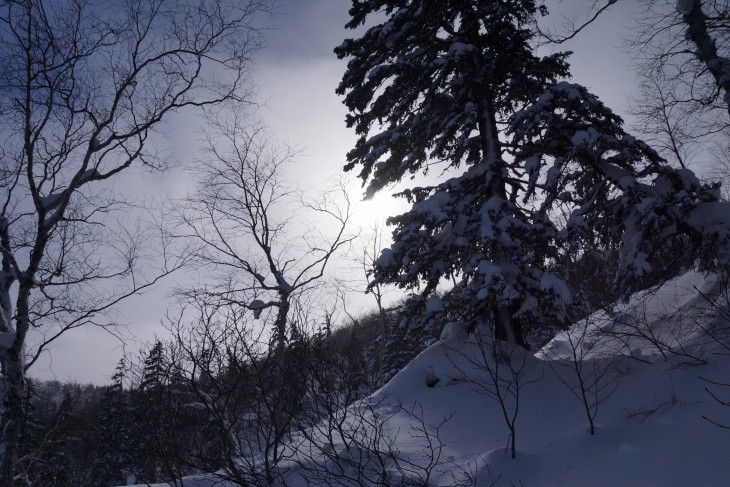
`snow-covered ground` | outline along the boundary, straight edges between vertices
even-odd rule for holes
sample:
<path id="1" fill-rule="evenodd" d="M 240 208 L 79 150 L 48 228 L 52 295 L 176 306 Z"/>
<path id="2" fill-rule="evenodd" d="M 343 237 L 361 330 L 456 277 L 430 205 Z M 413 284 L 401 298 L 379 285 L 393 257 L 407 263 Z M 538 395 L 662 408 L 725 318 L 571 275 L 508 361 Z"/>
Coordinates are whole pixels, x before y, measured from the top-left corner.
<path id="1" fill-rule="evenodd" d="M 730 420 L 730 409 L 712 397 L 730 401 L 730 360 L 730 329 L 727 295 L 715 277 L 691 271 L 655 289 L 634 295 L 629 302 L 593 315 L 557 337 L 534 356 L 493 343 L 490 338 L 467 335 L 458 324 L 447 324 L 441 340 L 426 350 L 368 400 L 349 409 L 353 428 L 369 423 L 361 442 L 351 437 L 348 461 L 332 463 L 336 452 L 345 459 L 345 446 L 337 439 L 327 448 L 301 440 L 298 446 L 312 457 L 305 464 L 317 463 L 316 476 L 293 470 L 286 478 L 288 485 L 367 485 L 361 472 L 358 482 L 357 463 L 373 465 L 371 484 L 420 485 L 546 486 L 730 486 L 730 465 L 726 448 L 730 441 Z M 187 479 L 185 486 L 220 485 L 210 476 Z M 512 459 L 507 419 L 514 419 L 516 458 Z M 377 455 L 365 445 L 376 440 L 389 454 Z M 576 359 L 585 387 L 585 404 L 575 368 Z M 376 473 L 381 459 L 388 470 L 386 481 Z M 595 434 L 591 436 L 586 408 L 595 418 Z M 519 404 L 515 403 L 516 381 L 520 381 Z M 504 398 L 504 410 L 496 396 L 498 391 Z M 709 302 L 718 297 L 717 308 Z"/>

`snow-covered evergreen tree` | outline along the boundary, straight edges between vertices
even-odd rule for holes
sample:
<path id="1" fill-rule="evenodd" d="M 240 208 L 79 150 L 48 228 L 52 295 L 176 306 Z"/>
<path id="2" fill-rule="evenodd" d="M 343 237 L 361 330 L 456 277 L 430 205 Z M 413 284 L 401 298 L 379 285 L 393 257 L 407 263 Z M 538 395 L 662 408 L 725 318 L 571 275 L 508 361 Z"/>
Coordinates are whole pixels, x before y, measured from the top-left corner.
<path id="1" fill-rule="evenodd" d="M 713 225 L 714 202 L 720 197 L 717 184 L 702 184 L 691 170 L 671 168 L 652 148 L 628 134 L 622 128 L 623 121 L 584 87 L 562 81 L 548 89 L 531 105 L 515 113 L 509 121 L 508 131 L 515 149 L 513 153 L 515 162 L 523 166 L 528 180 L 525 200 L 540 192 L 536 202 L 539 215 L 549 216 L 559 205 L 570 215 L 566 226 L 560 230 L 557 241 L 576 247 L 585 246 L 620 249 L 620 261 L 617 279 L 620 291 L 626 294 L 639 288 L 653 269 L 650 263 L 652 254 L 667 241 L 681 235 L 689 235 L 695 255 L 706 268 L 715 267 L 726 259 L 727 232 Z"/>
<path id="2" fill-rule="evenodd" d="M 350 111 L 346 122 L 360 137 L 347 156 L 346 171 L 358 166 L 369 195 L 410 175 L 440 167 L 454 177 L 434 186 L 409 188 L 399 193 L 413 204 L 411 211 L 388 220 L 395 227 L 392 247 L 384 251 L 376 264 L 375 279 L 411 289 L 420 288 L 427 297 L 447 278 L 455 281 L 454 289 L 441 299 L 422 299 L 427 314 L 455 313 L 473 324 L 493 322 L 496 336 L 525 345 L 528 327 L 562 320 L 571 297 L 565 283 L 548 270 L 560 244 L 580 245 L 602 239 L 623 245 L 621 280 L 632 286 L 649 270 L 647 258 L 658 239 L 681 230 L 677 224 L 696 201 L 714 199 L 713 188 L 702 186 L 693 175 L 665 168 L 654 150 L 623 131 L 621 120 L 583 87 L 562 81 L 569 75 L 566 52 L 539 57 L 533 43 L 535 18 L 548 12 L 533 0 L 457 0 L 448 2 L 377 0 L 353 0 L 349 29 L 363 25 L 370 15 L 385 21 L 369 28 L 359 39 L 348 39 L 334 51 L 341 58 L 351 58 L 338 90 Z M 570 215 L 567 228 L 561 228 L 554 216 L 559 205 Z"/>

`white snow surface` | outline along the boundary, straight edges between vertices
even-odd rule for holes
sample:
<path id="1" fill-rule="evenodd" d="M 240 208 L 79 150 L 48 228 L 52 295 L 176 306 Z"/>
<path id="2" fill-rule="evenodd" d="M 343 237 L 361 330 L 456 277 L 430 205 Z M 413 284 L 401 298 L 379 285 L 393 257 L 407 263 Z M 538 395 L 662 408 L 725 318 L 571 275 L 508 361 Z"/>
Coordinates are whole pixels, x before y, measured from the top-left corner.
<path id="1" fill-rule="evenodd" d="M 470 471 L 476 486 L 582 486 L 604 487 L 627 486 L 730 486 L 730 462 L 726 461 L 730 432 L 703 418 L 730 426 L 730 407 L 723 407 L 708 394 L 706 387 L 725 400 L 730 400 L 730 387 L 715 386 L 703 380 L 730 383 L 730 351 L 727 337 L 707 334 L 730 327 L 726 291 L 715 276 L 691 271 L 655 288 L 633 295 L 629 301 L 588 317 L 554 339 L 534 356 L 466 333 L 457 323 L 447 324 L 441 339 L 414 359 L 384 387 L 362 403 L 371 404 L 373 417 L 386 416 L 385 431 L 395 436 L 399 455 L 415 463 L 426 462 L 426 445 L 417 432 L 418 422 L 402 408 L 415 408 L 431 428 L 445 421 L 438 431 L 441 465 L 434 469 L 427 485 L 454 485 L 454 475 Z M 509 434 L 498 402 L 477 385 L 490 383 L 483 369 L 477 363 L 521 365 L 523 380 L 516 424 L 517 456 L 513 460 L 507 449 Z M 566 384 L 576 386 L 573 362 L 577 356 L 585 374 L 597 370 L 609 370 L 601 379 L 614 392 L 598 405 L 595 436 L 590 435 L 584 407 Z M 185 480 L 186 487 L 217 485 L 213 476 L 200 476 Z M 501 361 L 495 362 L 493 353 L 481 354 L 479 343 L 500 349 Z M 288 485 L 328 485 L 321 482 L 306 483 L 292 472 Z M 720 298 L 717 309 L 707 301 Z"/>

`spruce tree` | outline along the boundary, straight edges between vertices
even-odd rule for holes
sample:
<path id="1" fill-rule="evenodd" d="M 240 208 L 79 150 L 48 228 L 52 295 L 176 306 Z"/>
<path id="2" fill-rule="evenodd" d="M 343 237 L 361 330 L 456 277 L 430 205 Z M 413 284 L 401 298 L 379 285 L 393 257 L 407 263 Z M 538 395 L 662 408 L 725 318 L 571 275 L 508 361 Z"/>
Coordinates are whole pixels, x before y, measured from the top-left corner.
<path id="1" fill-rule="evenodd" d="M 640 281 L 647 268 L 645 256 L 655 242 L 654 228 L 668 228 L 671 219 L 661 216 L 669 205 L 683 205 L 671 196 L 683 188 L 687 203 L 712 194 L 690 174 L 673 173 L 650 147 L 623 131 L 621 120 L 583 87 L 563 81 L 570 75 L 565 52 L 539 57 L 534 44 L 536 18 L 548 12 L 533 0 L 457 0 L 446 2 L 419 0 L 353 0 L 348 28 L 358 28 L 372 17 L 377 23 L 357 39 L 348 39 L 334 51 L 341 58 L 351 58 L 337 91 L 350 111 L 345 121 L 360 136 L 347 157 L 346 171 L 358 167 L 368 196 L 411 175 L 441 169 L 452 177 L 433 186 L 407 188 L 398 194 L 413 204 L 409 212 L 389 219 L 395 241 L 376 261 L 375 280 L 420 291 L 424 317 L 457 315 L 472 325 L 490 323 L 497 337 L 526 346 L 530 326 L 562 322 L 572 298 L 565 283 L 549 270 L 558 257 L 558 248 L 567 245 L 575 249 L 603 238 L 623 246 L 622 282 Z M 455 284 L 442 300 L 432 295 L 438 285 L 448 280 Z M 566 227 L 556 217 L 559 208 L 570 216 Z M 654 185 L 658 178 L 669 184 Z M 644 231 L 642 224 L 653 223 Z"/>
<path id="2" fill-rule="evenodd" d="M 38 459 L 39 464 L 36 481 L 43 485 L 74 485 L 74 475 L 75 467 L 73 463 L 80 439 L 78 429 L 73 426 L 73 416 L 77 407 L 77 400 L 68 388 L 64 388 L 62 397 L 56 413 L 41 445 L 41 454 Z"/>
<path id="3" fill-rule="evenodd" d="M 133 434 L 136 445 L 135 474 L 141 481 L 153 483 L 165 480 L 163 469 L 165 462 L 164 454 L 165 428 L 165 392 L 166 379 L 165 375 L 166 363 L 163 345 L 158 339 L 148 353 L 143 363 L 142 378 L 139 386 L 132 397 L 132 410 L 135 430 Z"/>
<path id="4" fill-rule="evenodd" d="M 106 389 L 99 405 L 99 410 L 96 427 L 96 437 L 98 444 L 96 474 L 99 485 L 118 485 L 126 483 L 127 474 L 133 470 L 133 462 L 132 425 L 133 420 L 127 395 L 124 389 L 124 381 L 126 377 L 126 366 L 123 358 L 119 361 L 112 378 L 112 382 Z"/>
<path id="5" fill-rule="evenodd" d="M 149 352 L 144 362 L 142 380 L 140 386 L 141 391 L 153 392 L 159 389 L 163 386 L 164 379 L 165 365 L 164 350 L 161 341 L 157 340 Z"/>
<path id="6" fill-rule="evenodd" d="M 30 484 L 45 474 L 48 469 L 48 455 L 46 451 L 49 445 L 47 441 L 48 429 L 48 417 L 56 417 L 55 408 L 50 401 L 44 401 L 40 405 L 35 401 L 28 399 L 25 406 L 24 416 L 19 445 L 19 463 L 23 472 L 23 482 Z M 37 394 L 37 384 L 34 379 L 27 382 L 27 394 L 30 399 Z"/>

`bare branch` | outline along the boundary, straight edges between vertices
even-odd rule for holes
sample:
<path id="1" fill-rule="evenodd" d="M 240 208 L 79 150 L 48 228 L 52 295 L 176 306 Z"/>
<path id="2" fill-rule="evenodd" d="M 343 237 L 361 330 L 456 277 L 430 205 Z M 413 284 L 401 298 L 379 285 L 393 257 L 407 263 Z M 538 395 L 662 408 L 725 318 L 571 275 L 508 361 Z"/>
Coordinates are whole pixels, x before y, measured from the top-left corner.
<path id="1" fill-rule="evenodd" d="M 574 38 L 590 25 L 596 21 L 598 17 L 619 0 L 606 0 L 605 4 L 595 9 L 592 15 L 585 21 L 578 23 L 574 18 L 567 21 L 567 26 L 563 29 L 567 33 L 553 33 L 548 31 L 542 30 L 538 27 L 538 31 L 543 38 L 549 43 L 558 45 L 566 42 Z"/>

